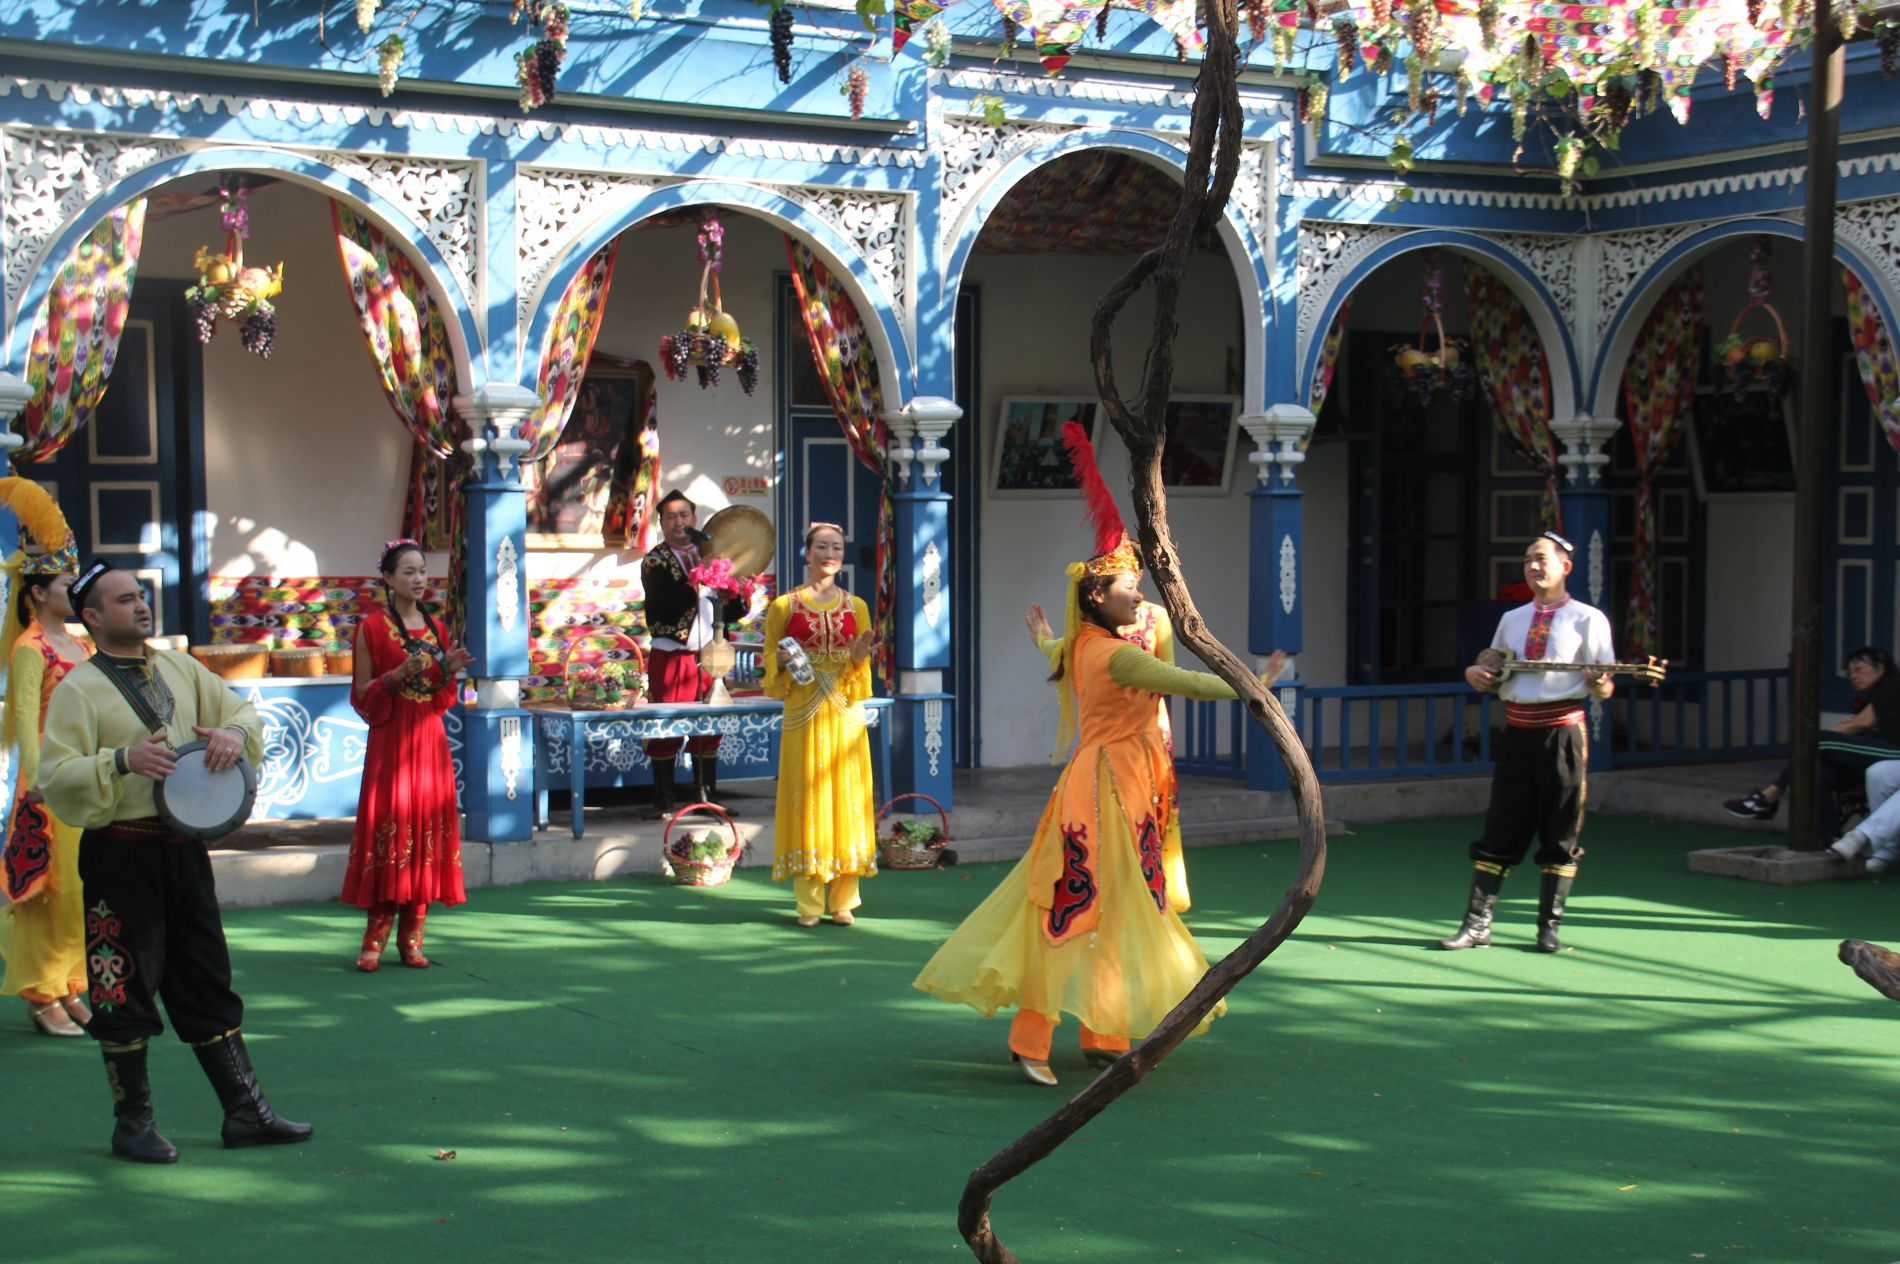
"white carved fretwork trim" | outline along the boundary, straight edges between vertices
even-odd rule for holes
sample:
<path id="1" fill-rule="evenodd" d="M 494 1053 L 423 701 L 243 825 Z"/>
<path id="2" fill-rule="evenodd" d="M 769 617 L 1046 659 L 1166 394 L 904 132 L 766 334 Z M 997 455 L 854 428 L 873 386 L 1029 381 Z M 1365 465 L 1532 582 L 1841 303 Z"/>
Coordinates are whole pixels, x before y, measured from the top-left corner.
<path id="1" fill-rule="evenodd" d="M 1630 297 L 1638 281 L 1655 263 L 1681 242 L 1708 226 L 1704 222 L 1664 228 L 1605 234 L 1596 239 L 1599 244 L 1597 271 L 1595 323 L 1591 345 L 1600 348 L 1611 325 Z"/>
<path id="2" fill-rule="evenodd" d="M 516 172 L 517 321 L 526 325 L 541 284 L 554 261 L 586 223 L 593 222 L 671 182 L 654 177 L 540 168 L 521 166 Z"/>
<path id="3" fill-rule="evenodd" d="M 9 127 L 0 130 L 4 156 L 0 161 L 0 211 L 5 219 L 4 282 L 6 303 L 10 310 L 19 303 L 30 275 L 38 269 L 51 242 L 82 206 L 100 196 L 106 188 L 141 169 L 188 152 L 183 143 L 155 138 L 132 138 L 85 132 Z"/>
<path id="4" fill-rule="evenodd" d="M 499 740 L 500 770 L 503 777 L 507 800 L 516 800 L 523 767 L 521 721 L 519 717 L 502 717 L 499 722 Z"/>
<path id="5" fill-rule="evenodd" d="M 1290 534 L 1283 536 L 1278 558 L 1279 599 L 1284 613 L 1291 616 L 1297 600 L 1298 552 Z"/>
<path id="6" fill-rule="evenodd" d="M 933 777 L 940 774 L 940 757 L 945 745 L 943 732 L 944 722 L 944 707 L 942 699 L 928 699 L 922 703 L 923 745 L 927 760 L 928 773 Z"/>
<path id="7" fill-rule="evenodd" d="M 943 576 L 942 555 L 934 539 L 927 543 L 921 559 L 922 612 L 927 626 L 934 630 L 938 627 L 943 615 Z"/>
<path id="8" fill-rule="evenodd" d="M 1143 84 L 1123 81 L 1093 80 L 1072 73 L 1056 79 L 1045 75 L 1020 75 L 984 69 L 962 68 L 932 72 L 932 87 L 991 94 L 995 93 L 1191 111 L 1193 96 L 1187 85 Z M 1292 117 L 1292 101 L 1284 94 L 1270 95 L 1241 94 L 1242 112 L 1250 117 Z"/>
<path id="9" fill-rule="evenodd" d="M 1273 241 L 1272 225 L 1269 221 L 1272 153 L 1274 147 L 1267 143 L 1243 143 L 1237 172 L 1231 195 L 1233 205 L 1254 235 L 1256 242 L 1264 244 Z"/>
<path id="10" fill-rule="evenodd" d="M 512 632 L 519 616 L 522 598 L 517 551 L 512 536 L 504 535 L 496 550 L 496 603 L 498 620 L 503 632 Z"/>
<path id="11" fill-rule="evenodd" d="M 909 311 L 907 288 L 909 274 L 909 194 L 840 189 L 788 186 L 780 190 L 852 242 L 897 309 Z"/>
<path id="12" fill-rule="evenodd" d="M 1836 212 L 1836 233 L 1842 241 L 1852 245 L 1873 262 L 1880 277 L 1881 286 L 1896 302 L 1900 302 L 1900 196 L 1840 206 Z"/>
<path id="13" fill-rule="evenodd" d="M 1302 220 L 1297 229 L 1296 282 L 1299 299 L 1296 347 L 1302 363 L 1314 338 L 1323 334 L 1315 329 L 1319 316 L 1354 265 L 1388 243 L 1407 234 L 1405 229 L 1314 220 Z"/>
<path id="14" fill-rule="evenodd" d="M 483 310 L 480 274 L 481 246 L 480 236 L 481 212 L 478 167 L 474 162 L 456 162 L 339 151 L 313 151 L 310 157 L 372 188 L 393 203 L 403 208 L 441 253 L 449 269 L 475 311 Z"/>
<path id="15" fill-rule="evenodd" d="M 940 218 L 944 244 L 954 241 L 966 209 L 1004 166 L 1029 150 L 1080 130 L 1076 127 L 1032 122 L 1011 122 L 998 130 L 979 119 L 945 116 L 937 125 L 937 146 L 942 155 Z"/>
<path id="16" fill-rule="evenodd" d="M 1579 238 L 1572 236 L 1492 233 L 1487 236 L 1521 261 L 1548 291 L 1561 319 L 1574 333 L 1576 324 L 1578 263 L 1577 254 Z"/>

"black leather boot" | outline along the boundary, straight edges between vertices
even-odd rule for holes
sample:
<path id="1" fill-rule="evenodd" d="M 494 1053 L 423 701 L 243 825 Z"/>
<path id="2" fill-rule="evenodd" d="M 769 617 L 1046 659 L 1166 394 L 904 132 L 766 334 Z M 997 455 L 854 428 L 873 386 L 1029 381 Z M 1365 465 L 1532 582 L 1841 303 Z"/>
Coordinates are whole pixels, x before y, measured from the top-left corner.
<path id="1" fill-rule="evenodd" d="M 725 810 L 728 816 L 735 817 L 739 815 L 737 810 L 722 802 L 718 797 L 717 781 L 718 775 L 718 759 L 715 755 L 695 756 L 695 765 L 696 783 L 701 801 L 718 806 Z"/>
<path id="2" fill-rule="evenodd" d="M 305 1141 L 313 1134 L 312 1125 L 285 1120 L 276 1116 L 259 1088 L 241 1033 L 235 1031 L 210 1042 L 193 1047 L 225 1110 L 221 1134 L 225 1148 L 241 1148 L 258 1145 L 287 1144 Z"/>
<path id="3" fill-rule="evenodd" d="M 116 1156 L 142 1163 L 173 1163 L 179 1159 L 179 1151 L 157 1131 L 154 1120 L 147 1069 L 147 1042 L 143 1039 L 127 1044 L 100 1043 L 114 1105 L 115 1124 L 111 1139 L 111 1151 Z"/>
<path id="4" fill-rule="evenodd" d="M 654 801 L 646 814 L 646 819 L 653 820 L 663 819 L 672 813 L 674 805 L 674 790 L 676 778 L 676 760 L 672 758 L 654 758 L 651 763 L 653 779 Z"/>
<path id="5" fill-rule="evenodd" d="M 1564 918 L 1567 896 L 1573 884 L 1576 871 L 1575 865 L 1545 866 L 1542 871 L 1536 951 L 1544 953 L 1555 953 L 1561 951 L 1562 946 L 1556 930 Z"/>
<path id="6" fill-rule="evenodd" d="M 1438 941 L 1440 947 L 1447 950 L 1489 947 L 1494 907 L 1503 881 L 1509 870 L 1489 862 L 1478 862 L 1474 872 L 1466 913 L 1460 930 L 1452 936 Z"/>

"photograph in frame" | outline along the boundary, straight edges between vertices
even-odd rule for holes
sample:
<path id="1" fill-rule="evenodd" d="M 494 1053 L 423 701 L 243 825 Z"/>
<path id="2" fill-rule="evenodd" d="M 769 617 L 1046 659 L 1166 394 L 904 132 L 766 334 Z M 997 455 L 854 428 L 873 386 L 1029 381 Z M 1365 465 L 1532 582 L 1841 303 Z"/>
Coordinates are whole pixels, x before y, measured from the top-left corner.
<path id="1" fill-rule="evenodd" d="M 1170 397 L 1167 407 L 1167 438 L 1162 455 L 1162 479 L 1170 494 L 1224 495 L 1231 487 L 1238 427 L 1239 397 L 1222 395 L 1179 395 Z"/>
<path id="2" fill-rule="evenodd" d="M 651 415 L 653 374 L 643 361 L 623 365 L 591 363 L 578 389 L 574 408 L 553 450 L 522 479 L 527 485 L 527 545 L 539 549 L 596 550 L 626 544 L 624 503 L 639 467 L 642 433 Z"/>
<path id="3" fill-rule="evenodd" d="M 1095 425 L 1100 402 L 1090 397 L 1011 396 L 1002 401 L 993 461 L 992 490 L 998 496 L 1059 497 L 1075 492 L 1078 486 L 1059 437 L 1061 425 L 1071 420 L 1079 422 L 1095 444 L 1101 441 Z"/>

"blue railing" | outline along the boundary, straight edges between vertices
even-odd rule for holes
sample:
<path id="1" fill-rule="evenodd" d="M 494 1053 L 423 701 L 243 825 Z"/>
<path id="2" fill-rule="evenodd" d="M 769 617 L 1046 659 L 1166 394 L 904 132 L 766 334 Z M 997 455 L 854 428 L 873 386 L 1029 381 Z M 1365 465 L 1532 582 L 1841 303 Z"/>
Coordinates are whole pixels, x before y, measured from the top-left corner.
<path id="1" fill-rule="evenodd" d="M 1698 762 L 1729 759 L 1764 758 L 1788 754 L 1792 738 L 1789 702 L 1790 670 L 1783 669 L 1672 673 L 1660 686 L 1621 684 L 1610 705 L 1612 759 L 1615 766 Z"/>
<path id="2" fill-rule="evenodd" d="M 1503 718 L 1493 697 L 1476 693 L 1461 682 L 1416 685 L 1299 687 L 1293 717 L 1322 783 L 1484 774 L 1492 771 L 1491 728 Z M 1656 687 L 1621 682 L 1609 712 L 1611 766 L 1635 766 L 1783 756 L 1790 747 L 1787 668 L 1673 674 Z M 1238 702 L 1199 702 L 1175 699 L 1173 709 L 1176 767 L 1185 775 L 1245 779 L 1247 743 L 1266 739 L 1254 732 Z"/>

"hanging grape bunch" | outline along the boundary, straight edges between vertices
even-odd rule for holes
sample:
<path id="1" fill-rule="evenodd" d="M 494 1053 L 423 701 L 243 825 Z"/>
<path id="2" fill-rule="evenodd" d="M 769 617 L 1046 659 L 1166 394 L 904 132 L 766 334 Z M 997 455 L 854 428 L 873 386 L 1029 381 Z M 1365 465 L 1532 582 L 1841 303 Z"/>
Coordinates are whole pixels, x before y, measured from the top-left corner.
<path id="1" fill-rule="evenodd" d="M 524 11 L 532 22 L 542 22 L 543 36 L 516 56 L 518 100 L 523 111 L 528 112 L 552 99 L 555 91 L 557 73 L 565 55 L 569 34 L 569 15 L 566 6 L 560 3 L 543 4 L 538 0 L 517 0 L 510 20 L 518 19 Z"/>
<path id="2" fill-rule="evenodd" d="M 1895 75 L 1897 66 L 1900 66 L 1900 20 L 1884 20 L 1878 28 L 1876 34 L 1880 68 L 1883 79 L 1892 79 Z"/>
<path id="3" fill-rule="evenodd" d="M 862 65 L 853 65 L 848 73 L 845 91 L 848 99 L 851 118 L 857 119 L 862 117 L 869 85 L 868 73 Z"/>
<path id="4" fill-rule="evenodd" d="M 379 71 L 379 89 L 382 96 L 386 97 L 392 94 L 397 83 L 401 64 L 405 51 L 405 43 L 400 33 L 388 36 L 377 48 Z"/>
<path id="5" fill-rule="evenodd" d="M 736 369 L 738 380 L 745 394 L 749 396 L 753 394 L 757 385 L 759 370 L 759 355 L 755 345 L 749 341 L 742 342 Z"/>
<path id="6" fill-rule="evenodd" d="M 789 5 L 781 4 L 773 9 L 769 23 L 771 52 L 774 65 L 781 83 L 790 84 L 792 71 L 791 55 L 792 51 L 794 18 Z"/>
<path id="7" fill-rule="evenodd" d="M 244 317 L 240 330 L 240 341 L 244 349 L 265 359 L 269 358 L 273 350 L 276 327 L 275 311 L 267 304 L 260 304 Z"/>

